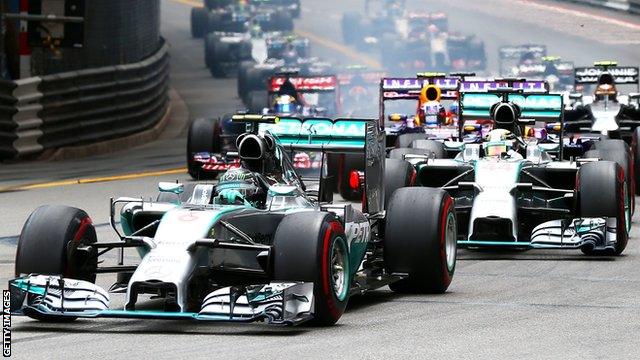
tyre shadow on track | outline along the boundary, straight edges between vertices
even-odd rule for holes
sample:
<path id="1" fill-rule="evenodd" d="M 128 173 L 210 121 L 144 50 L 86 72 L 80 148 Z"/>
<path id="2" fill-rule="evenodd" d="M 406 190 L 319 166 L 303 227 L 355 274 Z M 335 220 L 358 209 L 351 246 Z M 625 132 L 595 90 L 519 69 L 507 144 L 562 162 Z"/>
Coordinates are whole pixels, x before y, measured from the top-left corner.
<path id="1" fill-rule="evenodd" d="M 615 256 L 589 256 L 579 253 L 567 253 L 567 250 L 551 251 L 521 250 L 520 251 L 506 250 L 470 250 L 459 250 L 457 260 L 460 261 L 469 261 L 473 260 L 478 261 L 482 260 L 501 261 L 515 261 L 519 260 L 528 261 L 566 261 L 611 262 L 624 259 L 627 255 Z"/>
<path id="2" fill-rule="evenodd" d="M 14 342 L 27 342 L 57 337 L 63 334 L 125 334 L 148 335 L 197 335 L 240 336 L 269 336 L 280 337 L 301 335 L 310 330 L 303 327 L 277 327 L 257 324 L 249 325 L 222 323 L 206 325 L 202 323 L 196 324 L 190 321 L 170 320 L 146 320 L 133 323 L 128 321 L 122 323 L 112 322 L 105 324 L 99 324 L 99 320 L 79 320 L 71 324 L 40 324 L 36 322 L 16 326 L 12 329 L 16 332 L 26 332 L 40 334 L 20 339 L 15 339 Z"/>

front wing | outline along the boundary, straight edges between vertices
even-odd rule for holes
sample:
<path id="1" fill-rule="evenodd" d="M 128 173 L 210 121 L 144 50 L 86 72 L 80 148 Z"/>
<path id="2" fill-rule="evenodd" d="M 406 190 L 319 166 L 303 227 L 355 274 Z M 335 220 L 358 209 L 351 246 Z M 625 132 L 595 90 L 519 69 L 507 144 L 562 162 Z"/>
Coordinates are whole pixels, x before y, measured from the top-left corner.
<path id="1" fill-rule="evenodd" d="M 535 227 L 532 232 L 530 241 L 502 241 L 466 240 L 458 241 L 459 247 L 472 248 L 519 248 L 542 249 L 578 249 L 587 248 L 591 250 L 615 250 L 616 240 L 616 218 L 607 219 L 601 218 L 581 218 L 565 222 L 561 220 L 548 221 Z"/>
<path id="2" fill-rule="evenodd" d="M 39 319 L 82 318 L 122 318 L 175 319 L 226 322 L 263 322 L 276 325 L 297 325 L 312 319 L 314 309 L 313 284 L 302 282 L 273 282 L 269 284 L 220 288 L 210 293 L 205 297 L 199 312 L 174 312 L 139 310 L 111 309 L 108 292 L 91 282 L 46 275 L 31 275 L 9 281 L 11 297 L 11 313 L 15 315 L 24 315 Z"/>

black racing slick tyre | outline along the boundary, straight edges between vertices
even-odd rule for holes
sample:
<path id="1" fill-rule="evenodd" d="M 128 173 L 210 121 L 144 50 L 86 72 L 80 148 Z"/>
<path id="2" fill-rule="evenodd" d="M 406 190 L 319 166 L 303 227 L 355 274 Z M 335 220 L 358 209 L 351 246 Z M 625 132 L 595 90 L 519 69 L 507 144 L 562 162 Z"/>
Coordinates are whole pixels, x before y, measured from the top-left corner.
<path id="1" fill-rule="evenodd" d="M 411 148 L 417 149 L 424 150 L 431 154 L 430 156 L 434 158 L 440 159 L 444 158 L 445 151 L 443 143 L 433 140 L 423 139 L 418 140 L 414 140 L 411 145 Z"/>
<path id="2" fill-rule="evenodd" d="M 387 270 L 392 274 L 404 274 L 408 277 L 389 285 L 393 291 L 401 293 L 444 293 L 450 285 L 455 271 L 457 243 L 457 227 L 453 200 L 446 191 L 434 188 L 409 187 L 396 190 L 389 201 L 385 223 L 384 244 L 384 258 Z"/>
<path id="3" fill-rule="evenodd" d="M 384 187 L 385 191 L 384 201 L 385 209 L 388 208 L 389 201 L 394 192 L 399 189 L 412 186 L 414 184 L 416 176 L 416 172 L 413 166 L 409 162 L 399 159 L 385 159 Z"/>
<path id="4" fill-rule="evenodd" d="M 220 124 L 218 119 L 209 119 L 201 118 L 195 120 L 189 127 L 187 143 L 187 162 L 188 172 L 191 177 L 197 180 L 211 179 L 215 176 L 202 171 L 198 163 L 193 160 L 193 155 L 200 153 L 219 153 L 221 149 Z"/>
<path id="5" fill-rule="evenodd" d="M 191 34 L 193 38 L 203 38 L 205 34 L 207 25 L 207 9 L 199 7 L 195 7 L 191 9 Z"/>
<path id="6" fill-rule="evenodd" d="M 22 276 L 31 274 L 50 275 L 59 275 L 67 278 L 95 282 L 97 265 L 97 253 L 95 248 L 89 246 L 97 241 L 95 229 L 89 216 L 82 210 L 73 207 L 46 205 L 38 208 L 30 215 L 24 225 L 18 241 L 15 263 L 15 276 Z M 36 311 L 27 315 L 39 320 L 59 322 L 74 321 L 74 317 L 42 315 Z"/>
<path id="7" fill-rule="evenodd" d="M 248 109 L 251 114 L 262 114 L 264 109 L 269 107 L 269 96 L 267 91 L 253 91 L 249 93 L 248 100 Z"/>
<path id="8" fill-rule="evenodd" d="M 422 149 L 408 148 L 396 148 L 389 151 L 388 158 L 395 159 L 399 159 L 403 160 L 404 159 L 404 155 L 418 155 L 427 156 L 431 158 L 433 157 L 432 153 L 430 151 Z"/>
<path id="9" fill-rule="evenodd" d="M 342 315 L 346 308 L 351 280 L 348 247 L 342 224 L 332 214 L 321 212 L 300 212 L 285 216 L 279 225 L 274 236 L 273 261 L 275 280 L 287 281 L 313 282 L 315 307 L 313 323 L 320 326 L 327 326 L 335 324 Z"/>
<path id="10" fill-rule="evenodd" d="M 579 217 L 590 218 L 604 217 L 616 219 L 616 234 L 617 238 L 614 255 L 620 255 L 626 247 L 628 241 L 627 222 L 627 215 L 625 207 L 625 192 L 624 171 L 621 166 L 612 161 L 600 161 L 582 165 L 579 169 L 577 176 L 577 208 Z M 595 251 L 591 248 L 587 247 L 581 249 L 586 255 L 611 255 L 600 251 Z"/>
<path id="11" fill-rule="evenodd" d="M 633 161 L 634 171 L 633 178 L 635 185 L 635 193 L 640 195 L 640 127 L 637 127 L 634 131 L 632 138 L 632 144 L 631 149 L 633 157 Z"/>
<path id="12" fill-rule="evenodd" d="M 625 189 L 631 213 L 633 213 L 635 209 L 635 186 L 633 157 L 629 147 L 625 141 L 617 139 L 607 139 L 595 143 L 596 150 L 587 151 L 584 156 L 586 158 L 598 158 L 602 160 L 611 161 L 615 162 L 623 168 L 625 179 Z"/>
<path id="13" fill-rule="evenodd" d="M 411 148 L 414 141 L 415 140 L 425 140 L 426 138 L 426 134 L 422 133 L 410 133 L 406 134 L 402 134 L 397 137 L 396 144 L 396 148 Z"/>

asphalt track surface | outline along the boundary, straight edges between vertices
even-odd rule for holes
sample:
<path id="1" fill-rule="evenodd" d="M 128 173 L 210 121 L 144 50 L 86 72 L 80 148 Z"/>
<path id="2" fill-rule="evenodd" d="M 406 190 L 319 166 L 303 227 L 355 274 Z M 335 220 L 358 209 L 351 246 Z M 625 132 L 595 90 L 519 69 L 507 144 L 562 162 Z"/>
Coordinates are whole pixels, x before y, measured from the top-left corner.
<path id="1" fill-rule="evenodd" d="M 576 252 L 541 252 L 505 253 L 461 252 L 453 283 L 447 294 L 435 296 L 397 296 L 385 288 L 353 299 L 337 326 L 329 328 L 274 328 L 261 325 L 240 325 L 159 321 L 121 320 L 87 320 L 63 325 L 39 323 L 28 319 L 13 317 L 13 357 L 26 359 L 113 358 L 143 358 L 166 359 L 193 358 L 445 358 L 638 358 L 640 353 L 640 250 L 636 215 L 629 245 L 624 256 L 617 258 L 587 258 Z M 475 32 L 487 42 L 491 65 L 496 65 L 495 49 L 504 43 L 545 42 L 551 52 L 585 65 L 597 59 L 617 59 L 622 64 L 637 65 L 640 61 L 640 20 L 612 12 L 546 2 L 533 2 L 498 0 L 459 0 L 455 1 L 409 1 L 411 6 L 448 11 L 452 28 Z M 4 284 L 12 276 L 16 237 L 29 213 L 40 204 L 66 204 L 86 209 L 97 224 L 99 240 L 116 240 L 108 226 L 108 197 L 113 196 L 154 196 L 157 181 L 188 180 L 186 174 L 172 173 L 115 181 L 46 187 L 24 191 L 0 193 L 0 279 Z M 22 184 L 116 175 L 180 168 L 184 160 L 184 134 L 177 130 L 175 135 L 130 151 L 79 160 L 0 165 L 0 187 Z M 238 106 L 233 79 L 213 80 L 203 66 L 202 43 L 189 37 L 189 5 L 171 0 L 162 0 L 163 33 L 171 44 L 173 85 L 186 102 L 191 117 L 218 115 L 235 110 Z M 356 62 L 336 42 L 340 37 L 338 22 L 342 9 L 361 7 L 362 1 L 306 0 L 298 28 L 326 40 L 317 53 L 348 63 Z M 101 276 L 98 283 L 107 288 L 115 279 L 109 276 Z M 122 304 L 119 294 L 112 301 Z"/>

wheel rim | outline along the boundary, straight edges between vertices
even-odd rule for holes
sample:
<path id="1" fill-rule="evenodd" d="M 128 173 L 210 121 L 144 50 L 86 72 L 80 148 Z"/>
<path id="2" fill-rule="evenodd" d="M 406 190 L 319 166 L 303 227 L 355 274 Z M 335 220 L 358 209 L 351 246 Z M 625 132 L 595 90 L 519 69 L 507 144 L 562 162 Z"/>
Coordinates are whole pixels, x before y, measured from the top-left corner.
<path id="1" fill-rule="evenodd" d="M 446 257 L 447 267 L 450 272 L 454 269 L 456 260 L 457 250 L 457 229 L 456 224 L 455 217 L 453 213 L 449 213 L 447 218 L 447 222 L 445 228 L 445 253 Z"/>
<path id="2" fill-rule="evenodd" d="M 332 286 L 335 296 L 342 301 L 346 296 L 347 291 L 348 263 L 346 249 L 341 238 L 336 238 L 332 248 L 331 254 L 330 271 Z"/>

